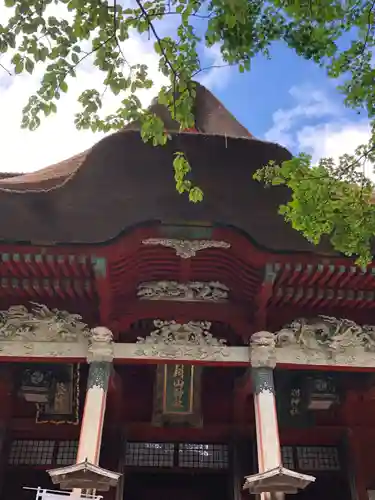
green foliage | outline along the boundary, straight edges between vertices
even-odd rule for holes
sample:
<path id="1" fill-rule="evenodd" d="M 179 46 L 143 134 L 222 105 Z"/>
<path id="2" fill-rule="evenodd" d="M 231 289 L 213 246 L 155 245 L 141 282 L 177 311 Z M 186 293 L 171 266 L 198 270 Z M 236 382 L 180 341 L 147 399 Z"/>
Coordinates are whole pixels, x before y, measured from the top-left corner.
<path id="1" fill-rule="evenodd" d="M 4 0 L 6 7 L 12 8 L 10 20 L 0 27 L 0 53 L 12 52 L 12 69 L 15 74 L 32 73 L 43 65 L 43 74 L 40 87 L 24 107 L 22 127 L 34 130 L 40 125 L 42 117 L 56 112 L 61 93 L 69 92 L 69 81 L 76 76 L 76 69 L 88 59 L 103 73 L 104 92 L 87 88 L 78 98 L 82 110 L 75 117 L 76 128 L 103 131 L 118 130 L 134 119 L 140 124 L 142 138 L 158 147 L 165 145 L 169 137 L 162 120 L 150 111 L 143 109 L 137 94 L 140 90 L 153 88 L 147 65 L 141 63 L 129 65 L 121 46 L 135 32 L 146 33 L 153 39 L 155 51 L 159 58 L 159 67 L 169 83 L 158 92 L 159 102 L 166 105 L 183 130 L 194 126 L 193 106 L 195 94 L 194 77 L 208 68 L 201 67 L 201 46 L 219 46 L 224 65 L 236 65 L 240 72 L 249 71 L 252 58 L 260 53 L 270 58 L 271 43 L 281 40 L 303 58 L 312 60 L 326 69 L 329 76 L 340 80 L 340 90 L 347 106 L 367 113 L 373 124 L 375 117 L 375 70 L 374 65 L 375 25 L 374 20 L 375 0 L 228 0 L 134 0 L 135 3 L 103 0 Z M 257 172 L 256 179 L 272 185 L 281 184 L 290 187 L 292 200 L 280 209 L 286 220 L 315 244 L 326 234 L 336 249 L 348 255 L 356 255 L 360 264 L 371 261 L 370 242 L 375 232 L 374 206 L 372 200 L 373 185 L 360 171 L 364 162 L 374 162 L 375 126 L 371 139 L 369 144 L 361 146 L 354 155 L 345 155 L 335 165 L 332 159 L 323 159 L 313 167 L 309 156 L 303 155 L 281 165 L 269 165 Z M 192 202 L 202 201 L 203 193 L 193 182 L 193 173 L 183 150 L 174 157 L 173 168 L 177 191 L 188 195 Z M 102 103 L 105 90 L 119 97 L 118 109 L 111 115 L 103 116 Z M 178 21 L 173 36 L 158 36 L 159 21 L 168 18 Z M 57 8 L 64 4 L 71 15 L 71 19 L 49 15 L 50 6 Z M 346 33 L 353 39 L 350 47 L 342 49 L 340 41 Z"/>
<path id="2" fill-rule="evenodd" d="M 359 163 L 368 159 L 375 162 L 375 149 L 374 144 L 369 144 L 367 148 L 363 146 L 359 147 L 354 155 L 345 155 L 340 158 L 338 165 L 335 165 L 332 159 L 323 159 L 315 166 L 311 166 L 311 157 L 302 154 L 298 157 L 278 165 L 272 163 L 258 171 L 255 175 L 256 179 L 270 185 L 277 186 L 284 185 L 291 189 L 292 197 L 288 204 L 280 206 L 280 212 L 290 224 L 316 246 L 324 235 L 328 235 L 333 246 L 341 252 L 349 256 L 356 255 L 358 264 L 365 267 L 372 259 L 370 243 L 375 233 L 375 210 L 373 184 L 357 167 Z"/>

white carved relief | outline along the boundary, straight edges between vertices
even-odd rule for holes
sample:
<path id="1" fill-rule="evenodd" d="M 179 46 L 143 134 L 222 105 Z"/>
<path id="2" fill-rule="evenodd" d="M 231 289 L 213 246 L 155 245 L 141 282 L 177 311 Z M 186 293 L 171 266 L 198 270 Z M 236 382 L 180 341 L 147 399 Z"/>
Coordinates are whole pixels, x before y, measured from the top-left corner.
<path id="1" fill-rule="evenodd" d="M 74 355 L 75 351 L 74 349 L 68 348 L 64 347 L 66 348 L 60 349 L 49 350 L 47 354 L 52 357 L 65 357 L 70 355 Z"/>
<path id="2" fill-rule="evenodd" d="M 73 356 L 78 353 L 84 352 L 82 349 L 76 350 L 74 343 L 67 344 L 63 342 L 51 342 L 51 344 L 43 342 L 41 347 L 41 342 L 30 342 L 26 343 L 18 341 L 0 342 L 0 356 L 9 356 L 20 357 L 24 356 L 65 357 L 72 355 Z M 67 346 L 74 346 L 73 348 Z"/>
<path id="3" fill-rule="evenodd" d="M 77 358 L 102 361 L 110 361 L 114 358 L 121 359 L 141 359 L 145 357 L 219 361 L 244 365 L 251 360 L 253 366 L 272 366 L 275 361 L 280 364 L 336 366 L 375 368 L 375 326 L 367 325 L 361 326 L 350 320 L 321 316 L 311 319 L 299 318 L 275 333 L 259 332 L 251 337 L 250 352 L 248 347 L 227 347 L 224 340 L 215 338 L 210 332 L 211 324 L 207 322 L 190 322 L 186 324 L 179 324 L 174 321 L 154 321 L 155 329 L 148 337 L 140 339 L 134 344 L 117 344 L 113 342 L 111 332 L 102 326 L 90 330 L 78 315 L 72 315 L 65 311 L 51 310 L 44 305 L 34 304 L 31 310 L 23 306 L 14 306 L 5 311 L 0 311 L 0 357 L 12 357 L 41 358 L 56 357 Z"/>
<path id="4" fill-rule="evenodd" d="M 167 300 L 174 301 L 197 302 L 225 302 L 228 298 L 229 288 L 219 282 L 193 282 L 181 283 L 174 281 L 157 281 L 141 283 L 138 287 L 137 296 L 142 300 Z"/>
<path id="5" fill-rule="evenodd" d="M 321 315 L 314 319 L 299 318 L 276 333 L 276 343 L 277 347 L 286 347 L 296 345 L 301 347 L 306 350 L 317 351 L 323 350 L 334 354 L 348 351 L 359 348 L 367 352 L 375 352 L 375 327 L 370 325 L 361 326 L 350 320 L 346 319 L 339 319 L 332 317 Z"/>
<path id="6" fill-rule="evenodd" d="M 276 338 L 274 334 L 266 331 L 261 331 L 253 334 L 250 340 L 250 358 L 251 364 L 254 368 L 259 367 L 267 367 L 274 368 L 276 365 Z"/>
<path id="7" fill-rule="evenodd" d="M 260 332 L 252 336 L 250 344 L 250 358 L 253 366 L 272 366 L 275 360 L 279 363 L 302 365 L 344 366 L 359 367 L 370 367 L 375 366 L 375 326 L 369 325 L 361 326 L 351 320 L 321 315 L 314 318 L 299 318 L 275 333 L 265 332 Z"/>
<path id="8" fill-rule="evenodd" d="M 87 361 L 90 363 L 94 361 L 101 362 L 112 362 L 114 357 L 113 338 L 112 332 L 108 328 L 99 326 L 92 329 L 90 331 L 88 350 Z"/>
<path id="9" fill-rule="evenodd" d="M 76 342 L 82 337 L 87 336 L 89 329 L 87 325 L 81 321 L 82 317 L 77 314 L 71 314 L 68 312 L 55 309 L 50 310 L 47 306 L 32 302 L 33 307 L 30 312 L 25 306 L 21 305 L 11 306 L 8 310 L 0 312 L 0 341 L 46 342 Z"/>
<path id="10" fill-rule="evenodd" d="M 66 358 L 80 358 L 85 359 L 87 355 L 87 342 L 79 342 L 75 343 L 71 342 L 43 342 L 33 341 L 25 343 L 21 341 L 14 341 L 6 342 L 0 341 L 0 357 L 9 358 L 16 357 L 37 358 L 57 358 L 61 357 Z"/>
<path id="11" fill-rule="evenodd" d="M 176 255 L 184 259 L 188 259 L 195 256 L 197 252 L 205 249 L 212 248 L 217 248 L 228 249 L 231 245 L 227 242 L 223 241 L 209 240 L 191 240 L 156 238 L 150 238 L 142 241 L 142 245 L 162 246 L 174 249 L 176 253 Z"/>
<path id="12" fill-rule="evenodd" d="M 145 338 L 138 338 L 137 343 L 139 346 L 135 353 L 140 356 L 172 358 L 172 359 L 185 358 L 203 360 L 208 358 L 215 359 L 221 358 L 228 355 L 228 350 L 225 339 L 216 339 L 209 331 L 211 327 L 211 322 L 195 322 L 191 321 L 186 324 L 180 324 L 175 321 L 170 321 L 154 320 L 154 325 L 156 329 Z"/>

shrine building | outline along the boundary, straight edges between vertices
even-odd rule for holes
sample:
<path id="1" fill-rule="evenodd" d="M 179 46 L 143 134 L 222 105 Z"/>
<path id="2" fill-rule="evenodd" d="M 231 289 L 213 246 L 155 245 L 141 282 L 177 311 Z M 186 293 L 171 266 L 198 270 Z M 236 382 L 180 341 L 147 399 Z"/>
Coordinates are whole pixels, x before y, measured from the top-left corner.
<path id="1" fill-rule="evenodd" d="M 3 174 L 0 183 L 0 500 L 28 500 L 37 498 L 102 498 L 106 500 L 244 500 L 255 495 L 265 499 L 328 500 L 375 500 L 375 265 L 362 270 L 324 241 L 315 248 L 278 215 L 278 207 L 289 200 L 290 192 L 284 187 L 267 188 L 252 179 L 255 171 L 272 160 L 279 162 L 292 158 L 290 153 L 280 145 L 257 140 L 203 86 L 198 86 L 194 109 L 195 129 L 181 132 L 164 107 L 153 104 L 153 111 L 163 118 L 172 137 L 163 148 L 143 143 L 136 122 L 102 140 L 88 151 L 31 174 Z M 192 166 L 192 180 L 204 191 L 204 202 L 195 204 L 176 192 L 172 164 L 175 152 L 183 150 Z"/>

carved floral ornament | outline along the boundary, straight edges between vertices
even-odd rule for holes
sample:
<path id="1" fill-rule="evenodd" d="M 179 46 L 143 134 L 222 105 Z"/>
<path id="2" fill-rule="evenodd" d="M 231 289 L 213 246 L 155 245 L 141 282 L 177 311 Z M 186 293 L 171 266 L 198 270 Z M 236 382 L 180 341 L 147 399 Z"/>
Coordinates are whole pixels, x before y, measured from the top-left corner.
<path id="1" fill-rule="evenodd" d="M 332 359 L 339 360 L 344 364 L 352 364 L 359 363 L 362 355 L 366 353 L 375 353 L 375 326 L 369 325 L 361 326 L 350 320 L 324 316 L 319 316 L 310 319 L 298 318 L 275 333 L 259 332 L 251 337 L 250 358 L 253 366 L 273 366 L 288 354 L 291 361 L 301 362 Z M 111 361 L 114 356 L 114 345 L 111 332 L 104 327 L 90 328 L 82 320 L 80 315 L 49 308 L 42 304 L 32 303 L 29 309 L 23 305 L 13 306 L 5 311 L 0 311 L 0 350 L 2 354 L 14 355 L 16 346 L 25 355 L 32 355 L 39 343 L 43 343 L 44 355 L 55 356 L 71 354 L 77 347 L 77 343 L 81 343 L 83 356 L 87 353 L 88 362 L 96 361 L 101 362 Z M 181 358 L 203 360 L 207 359 L 220 360 L 230 355 L 230 350 L 223 339 L 217 339 L 210 333 L 211 323 L 191 321 L 185 324 L 180 324 L 175 321 L 154 320 L 154 329 L 148 337 L 138 339 L 135 354 L 141 356 L 176 359 Z"/>
<path id="2" fill-rule="evenodd" d="M 174 359 L 185 357 L 191 359 L 203 360 L 208 358 L 213 359 L 218 359 L 230 355 L 224 339 L 216 339 L 209 331 L 211 327 L 211 322 L 197 322 L 191 321 L 185 324 L 180 324 L 175 321 L 154 320 L 155 330 L 148 336 L 144 338 L 139 337 L 137 340 L 138 347 L 136 354 L 140 356 L 168 358 Z"/>
<path id="3" fill-rule="evenodd" d="M 47 342 L 76 342 L 83 337 L 89 337 L 90 333 L 89 327 L 82 321 L 82 317 L 77 314 L 72 314 L 66 311 L 55 309 L 50 309 L 46 306 L 31 301 L 32 306 L 30 311 L 24 305 L 19 305 L 11 306 L 7 311 L 0 311 L 0 341 Z"/>
<path id="4" fill-rule="evenodd" d="M 375 352 L 375 326 L 369 325 L 361 326 L 350 320 L 321 315 L 312 319 L 300 318 L 295 320 L 290 324 L 285 326 L 276 333 L 264 332 L 258 332 L 251 337 L 250 348 L 251 361 L 253 366 L 275 366 L 277 350 L 283 348 L 287 349 L 295 346 L 307 353 L 322 353 L 332 357 L 338 354 L 352 351 Z"/>
<path id="5" fill-rule="evenodd" d="M 139 284 L 137 292 L 137 296 L 142 300 L 165 300 L 191 302 L 222 302 L 227 300 L 229 289 L 223 284 L 219 282 L 193 282 L 181 283 L 174 281 L 156 281 L 152 282 L 147 282 Z"/>
<path id="6" fill-rule="evenodd" d="M 51 343 L 55 345 L 61 343 L 68 343 L 73 344 L 83 341 L 88 347 L 88 361 L 105 361 L 113 359 L 113 341 L 111 331 L 104 327 L 89 328 L 80 315 L 56 309 L 50 309 L 45 305 L 31 302 L 30 312 L 24 305 L 11 306 L 7 311 L 0 311 L 0 349 L 2 353 L 9 351 L 11 353 L 17 343 L 23 346 L 25 351 L 32 353 L 34 342 Z M 60 354 L 52 350 L 45 353 L 52 356 Z"/>
<path id="7" fill-rule="evenodd" d="M 188 240 L 176 239 L 154 238 L 149 238 L 142 241 L 142 245 L 162 246 L 174 249 L 176 253 L 176 255 L 184 259 L 188 259 L 195 256 L 197 252 L 205 249 L 212 248 L 217 248 L 228 249 L 231 245 L 227 242 L 223 241 L 209 240 Z"/>
<path id="8" fill-rule="evenodd" d="M 301 318 L 294 320 L 291 324 L 287 325 L 275 334 L 276 338 L 276 346 L 280 347 L 292 345 L 298 345 L 305 349 L 318 350 L 324 349 L 333 352 L 338 352 L 352 348 L 362 348 L 368 352 L 375 352 L 375 326 L 369 325 L 365 325 L 361 326 L 353 321 L 346 319 L 338 319 L 334 317 L 321 315 L 314 319 L 309 319 Z"/>

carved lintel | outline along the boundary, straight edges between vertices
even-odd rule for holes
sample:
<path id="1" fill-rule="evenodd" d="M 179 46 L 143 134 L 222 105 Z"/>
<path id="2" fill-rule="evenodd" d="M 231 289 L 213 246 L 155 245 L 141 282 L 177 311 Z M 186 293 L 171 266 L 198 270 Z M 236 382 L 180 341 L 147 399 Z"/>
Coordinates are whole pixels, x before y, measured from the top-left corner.
<path id="1" fill-rule="evenodd" d="M 209 240 L 187 240 L 177 239 L 155 238 L 149 238 L 142 241 L 142 245 L 162 246 L 174 249 L 176 253 L 176 255 L 184 259 L 188 259 L 195 256 L 197 252 L 205 249 L 212 248 L 217 248 L 228 249 L 231 245 L 227 242 L 223 241 Z"/>
<path id="2" fill-rule="evenodd" d="M 332 357 L 353 350 L 363 349 L 364 352 L 375 352 L 375 326 L 369 325 L 361 326 L 351 320 L 342 319 L 321 315 L 317 317 L 309 319 L 303 318 L 296 319 L 290 324 L 283 327 L 280 331 L 276 333 L 276 343 L 277 347 L 283 347 L 298 346 L 307 351 L 314 352 L 323 352 Z"/>
<path id="3" fill-rule="evenodd" d="M 137 296 L 142 300 L 164 300 L 190 302 L 223 302 L 227 300 L 229 289 L 223 284 L 219 282 L 193 282 L 181 283 L 174 281 L 156 281 L 152 282 L 147 282 L 139 284 L 137 292 Z"/>
<path id="4" fill-rule="evenodd" d="M 20 341 L 25 342 L 77 342 L 88 335 L 89 329 L 87 325 L 82 321 L 82 317 L 77 314 L 72 314 L 66 311 L 55 309 L 50 309 L 46 306 L 31 301 L 32 306 L 30 312 L 26 306 L 20 305 L 11 306 L 8 310 L 0 312 L 0 342 Z"/>
<path id="5" fill-rule="evenodd" d="M 139 346 L 135 354 L 140 356 L 157 357 L 176 359 L 186 357 L 192 359 L 203 360 L 209 358 L 214 360 L 223 358 L 229 354 L 224 340 L 215 338 L 209 331 L 211 324 L 210 322 L 197 322 L 191 321 L 186 324 L 180 324 L 175 321 L 170 321 L 154 320 L 154 325 L 156 329 L 146 338 L 138 338 L 137 343 Z"/>
<path id="6" fill-rule="evenodd" d="M 89 342 L 87 359 L 88 363 L 97 362 L 112 362 L 114 357 L 113 338 L 112 332 L 106 327 L 99 326 L 92 329 L 91 328 Z"/>
<path id="7" fill-rule="evenodd" d="M 261 331 L 253 334 L 250 340 L 250 359 L 252 367 L 257 368 L 261 367 L 265 367 L 274 368 L 276 365 L 276 350 L 275 335 L 269 332 Z"/>

